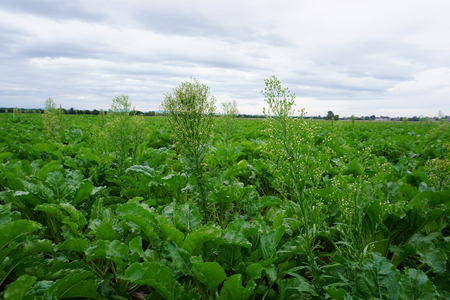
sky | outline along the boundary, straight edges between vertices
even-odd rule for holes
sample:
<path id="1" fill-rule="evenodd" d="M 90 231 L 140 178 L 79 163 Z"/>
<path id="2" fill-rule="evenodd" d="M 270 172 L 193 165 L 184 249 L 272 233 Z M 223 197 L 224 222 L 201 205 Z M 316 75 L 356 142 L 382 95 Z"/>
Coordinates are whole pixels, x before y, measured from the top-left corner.
<path id="1" fill-rule="evenodd" d="M 261 93 L 265 86 L 264 80 L 274 75 L 296 95 L 296 109 L 306 109 L 308 115 L 326 115 L 329 110 L 341 116 L 438 116 L 439 111 L 450 116 L 450 0 L 421 1 L 414 0 L 290 1 L 236 1 L 166 0 L 162 1 L 70 0 L 0 0 L 0 107 L 42 108 L 46 98 L 52 97 L 59 107 L 81 109 L 109 109 L 114 97 L 126 94 L 136 109 L 143 111 L 158 111 L 164 95 L 192 77 L 209 86 L 220 110 L 221 103 L 236 100 L 240 113 L 262 115 L 266 103 Z"/>

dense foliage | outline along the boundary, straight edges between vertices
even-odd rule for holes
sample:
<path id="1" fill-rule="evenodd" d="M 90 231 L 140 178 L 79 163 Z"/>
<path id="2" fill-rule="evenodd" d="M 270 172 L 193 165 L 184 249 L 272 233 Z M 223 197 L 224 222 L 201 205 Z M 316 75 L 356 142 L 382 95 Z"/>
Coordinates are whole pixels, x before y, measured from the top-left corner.
<path id="1" fill-rule="evenodd" d="M 202 142 L 202 169 L 207 203 L 202 202 L 196 178 L 183 162 L 190 153 L 174 139 L 166 117 L 138 117 L 131 114 L 111 113 L 107 115 L 63 115 L 55 111 L 48 115 L 29 114 L 14 118 L 9 114 L 0 114 L 0 296 L 6 299 L 54 299 L 77 298 L 104 299 L 278 299 L 448 299 L 450 295 L 450 140 L 448 123 L 366 122 L 332 122 L 284 118 L 248 120 L 217 117 L 210 141 Z M 274 101 L 291 101 L 288 91 L 278 99 L 269 91 L 277 82 L 268 82 L 266 96 Z M 118 98 L 126 105 L 128 98 Z"/>

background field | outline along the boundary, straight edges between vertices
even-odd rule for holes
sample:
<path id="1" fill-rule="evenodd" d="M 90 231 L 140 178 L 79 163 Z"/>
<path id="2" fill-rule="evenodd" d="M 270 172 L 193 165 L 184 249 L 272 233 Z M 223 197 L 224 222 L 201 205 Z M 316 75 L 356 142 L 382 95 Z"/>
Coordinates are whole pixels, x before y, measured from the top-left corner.
<path id="1" fill-rule="evenodd" d="M 0 294 L 7 299 L 52 299 L 75 298 L 110 299 L 310 299 L 448 299 L 450 295 L 450 218 L 450 139 L 448 122 L 363 122 L 296 120 L 289 127 L 288 140 L 280 140 L 275 128 L 262 119 L 234 119 L 219 117 L 215 120 L 214 135 L 206 160 L 205 174 L 208 197 L 206 218 L 199 205 L 196 182 L 187 170 L 164 117 L 127 116 L 121 119 L 113 115 L 65 115 L 56 114 L 0 114 Z M 289 143 L 293 152 L 286 152 L 283 143 Z"/>

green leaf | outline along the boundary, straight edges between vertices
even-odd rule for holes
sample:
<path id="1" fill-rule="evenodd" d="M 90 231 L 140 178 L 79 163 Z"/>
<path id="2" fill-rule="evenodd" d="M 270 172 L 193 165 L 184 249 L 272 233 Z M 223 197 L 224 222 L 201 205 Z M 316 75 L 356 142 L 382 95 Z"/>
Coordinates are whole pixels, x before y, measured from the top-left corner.
<path id="1" fill-rule="evenodd" d="M 250 224 L 241 219 L 237 219 L 228 225 L 224 232 L 223 239 L 230 245 L 235 245 L 247 248 L 250 248 L 252 245 L 246 238 L 251 235 L 255 234 L 259 231 L 256 227 L 250 226 Z"/>
<path id="2" fill-rule="evenodd" d="M 262 274 L 263 268 L 263 266 L 262 265 L 258 263 L 254 263 L 254 264 L 249 265 L 246 270 L 246 277 L 247 281 L 253 280 L 256 279 L 260 279 Z"/>
<path id="3" fill-rule="evenodd" d="M 192 268 L 191 255 L 190 253 L 185 250 L 181 248 L 178 248 L 177 250 L 173 252 L 172 261 L 175 266 L 182 274 L 186 275 L 193 276 Z"/>
<path id="4" fill-rule="evenodd" d="M 31 287 L 36 281 L 37 277 L 33 276 L 25 275 L 20 276 L 15 282 L 14 281 L 11 285 L 6 291 L 4 295 L 4 299 L 7 300 L 21 300 Z"/>
<path id="5" fill-rule="evenodd" d="M 201 246 L 207 241 L 215 239 L 220 238 L 221 232 L 220 230 L 214 227 L 210 226 L 208 227 L 202 227 L 190 233 L 186 238 L 183 244 L 183 248 L 192 254 L 195 249 Z"/>
<path id="6" fill-rule="evenodd" d="M 82 281 L 78 282 L 72 286 L 67 288 L 67 291 L 58 299 L 73 298 L 81 298 L 98 299 L 102 300 L 104 299 L 98 292 L 99 283 L 97 283 L 92 280 L 85 280 L 87 281 Z M 52 287 L 56 285 L 60 281 L 57 281 Z M 65 278 L 61 280 L 63 280 L 67 281 L 67 277 Z"/>
<path id="7" fill-rule="evenodd" d="M 9 259 L 3 261 L 2 268 L 6 275 L 2 279 L 0 282 L 0 286 L 2 285 L 3 281 L 7 278 L 10 273 L 22 263 L 26 261 L 32 261 L 34 254 L 53 251 L 53 246 L 50 240 L 30 240 L 32 241 L 27 241 L 20 245 L 16 250 L 9 253 Z"/>
<path id="8" fill-rule="evenodd" d="M 279 291 L 281 299 L 286 300 L 290 299 L 296 293 L 299 299 L 302 293 L 307 293 L 313 296 L 319 296 L 309 282 L 305 279 L 302 276 L 297 277 L 279 281 Z"/>
<path id="9" fill-rule="evenodd" d="M 436 299 L 439 295 L 434 284 L 430 282 L 426 274 L 420 270 L 405 268 L 405 274 L 401 278 L 399 283 L 400 287 L 399 292 L 399 300 L 413 300 L 415 299 L 428 300 Z"/>
<path id="10" fill-rule="evenodd" d="M 1 161 L 14 155 L 12 154 L 14 153 L 8 152 L 4 152 L 0 153 L 0 161 Z"/>
<path id="11" fill-rule="evenodd" d="M 156 263 L 147 263 L 135 263 L 125 270 L 125 272 L 121 279 L 137 284 L 146 285 L 155 289 L 167 300 L 174 300 L 179 299 L 184 292 L 184 288 L 173 278 L 172 270 L 168 267 L 164 265 Z"/>
<path id="12" fill-rule="evenodd" d="M 190 203 L 185 204 L 180 206 L 175 206 L 174 211 L 174 215 L 176 227 L 181 229 L 185 232 L 188 233 L 195 229 L 199 225 L 201 224 L 202 217 L 198 209 L 194 204 Z"/>
<path id="13" fill-rule="evenodd" d="M 354 295 L 361 298 L 368 299 L 372 297 L 386 299 L 396 299 L 398 295 L 398 291 L 399 287 L 398 282 L 400 278 L 399 271 L 385 258 L 378 253 L 374 252 L 371 258 L 363 260 L 361 269 L 358 272 L 355 280 Z"/>
<path id="14" fill-rule="evenodd" d="M 0 250 L 1 250 L 13 241 L 17 241 L 23 239 L 28 234 L 37 230 L 41 228 L 40 224 L 33 221 L 25 220 L 16 220 L 16 221 L 5 223 L 0 225 Z"/>
<path id="15" fill-rule="evenodd" d="M 219 284 L 223 282 L 227 277 L 224 270 L 218 263 L 214 262 L 203 262 L 201 257 L 197 258 L 191 257 L 191 261 L 193 265 L 192 271 L 199 280 L 207 286 L 211 293 L 215 293 Z"/>
<path id="16" fill-rule="evenodd" d="M 45 203 L 41 205 L 37 205 L 35 208 L 36 211 L 41 211 L 49 214 L 55 217 L 59 220 L 62 220 L 64 216 L 63 214 L 60 206 L 56 204 L 49 203 Z"/>
<path id="17" fill-rule="evenodd" d="M 359 158 L 355 158 L 347 165 L 347 169 L 342 172 L 342 175 L 352 175 L 355 177 L 365 174 L 363 169 L 359 163 Z"/>
<path id="18" fill-rule="evenodd" d="M 67 239 L 62 242 L 55 247 L 55 250 L 59 251 L 60 250 L 69 250 L 74 251 L 81 254 L 84 254 L 85 249 L 89 242 L 88 240 L 80 239 Z"/>
<path id="19" fill-rule="evenodd" d="M 349 299 L 349 300 L 353 299 L 353 298 L 349 296 L 345 290 L 341 289 L 337 289 L 333 287 L 326 290 L 327 294 L 333 298 L 331 299 L 338 300 L 345 300 Z"/>
<path id="20" fill-rule="evenodd" d="M 419 261 L 426 264 L 432 268 L 434 273 L 442 273 L 446 271 L 446 263 L 447 261 L 445 253 L 442 249 L 436 248 L 435 244 L 428 242 L 419 240 L 416 244 L 416 248 L 417 252 L 420 256 Z"/>
<path id="21" fill-rule="evenodd" d="M 129 168 L 125 171 L 126 174 L 131 173 L 137 174 L 145 176 L 150 177 L 150 178 L 155 177 L 155 170 L 152 168 L 148 166 L 144 166 L 136 165 Z"/>
<path id="22" fill-rule="evenodd" d="M 47 178 L 47 174 L 48 174 L 51 172 L 58 171 L 63 169 L 63 167 L 58 160 L 53 160 L 45 165 L 38 171 L 36 175 L 39 179 L 44 180 Z"/>
<path id="23" fill-rule="evenodd" d="M 87 180 L 83 182 L 83 183 L 78 189 L 74 199 L 73 200 L 72 205 L 76 207 L 78 204 L 86 200 L 88 200 L 93 190 L 93 183 L 90 181 Z"/>
<path id="24" fill-rule="evenodd" d="M 42 297 L 47 290 L 54 284 L 54 281 L 44 280 L 36 283 L 26 295 L 25 294 L 24 300 L 40 300 L 44 299 Z"/>
<path id="25" fill-rule="evenodd" d="M 195 292 L 197 290 L 194 288 L 190 290 L 188 294 L 186 294 L 182 295 L 181 300 L 199 300 L 201 299 L 201 295 Z"/>
<path id="26" fill-rule="evenodd" d="M 245 288 L 242 285 L 242 274 L 235 274 L 230 277 L 225 281 L 220 294 L 219 299 L 222 300 L 244 300 L 248 299 L 254 289 L 255 285 L 253 281 Z"/>
<path id="27" fill-rule="evenodd" d="M 98 284 L 86 279 L 90 279 L 93 277 L 93 273 L 83 270 L 73 270 L 62 279 L 57 280 L 49 289 L 45 291 L 44 295 L 44 299 L 61 299 L 75 297 L 80 297 L 98 299 L 105 299 L 97 292 Z"/>
<path id="28" fill-rule="evenodd" d="M 285 229 L 285 226 L 281 226 L 265 234 L 261 237 L 261 249 L 263 257 L 264 260 L 268 260 L 276 256 L 276 249 L 281 238 L 284 233 Z"/>
<path id="29" fill-rule="evenodd" d="M 122 205 L 118 207 L 116 211 L 117 215 L 123 219 L 130 221 L 136 224 L 146 235 L 149 241 L 159 238 L 159 232 L 153 231 L 159 229 L 159 225 L 155 217 L 155 213 L 145 204 L 135 202 L 131 202 Z"/>
<path id="30" fill-rule="evenodd" d="M 115 240 L 113 241 L 99 240 L 90 247 L 85 250 L 87 257 L 87 261 L 97 258 L 110 259 L 118 265 L 122 266 L 126 266 L 129 264 L 125 263 L 129 260 L 129 246 L 120 242 L 121 241 Z"/>
<path id="31" fill-rule="evenodd" d="M 172 222 L 167 219 L 166 217 L 162 216 L 159 219 L 159 223 L 163 239 L 165 240 L 169 240 L 173 241 L 179 246 L 181 246 L 184 239 L 184 234 L 180 231 L 175 228 Z"/>
<path id="32" fill-rule="evenodd" d="M 240 265 L 239 264 L 243 262 L 243 258 L 241 248 L 240 246 L 222 244 L 217 248 L 218 254 L 217 259 L 226 270 L 230 270 L 235 268 Z"/>
<path id="33" fill-rule="evenodd" d="M 149 220 L 138 215 L 137 215 L 128 214 L 120 216 L 124 219 L 132 222 L 136 224 L 145 234 L 150 242 L 154 240 L 159 238 L 159 235 L 155 232 L 154 231 L 154 227 L 150 225 L 150 224 Z"/>
<path id="34" fill-rule="evenodd" d="M 88 223 L 82 213 L 78 210 L 72 205 L 68 203 L 61 203 L 60 206 L 69 213 L 72 218 L 76 221 L 77 225 L 81 228 Z"/>
<path id="35" fill-rule="evenodd" d="M 110 218 L 106 217 L 101 221 L 99 226 L 94 229 L 94 232 L 98 240 L 119 240 L 121 239 L 117 232 L 116 232 L 115 228 L 117 228 L 121 231 L 123 231 L 123 229 L 121 228 L 117 219 Z"/>

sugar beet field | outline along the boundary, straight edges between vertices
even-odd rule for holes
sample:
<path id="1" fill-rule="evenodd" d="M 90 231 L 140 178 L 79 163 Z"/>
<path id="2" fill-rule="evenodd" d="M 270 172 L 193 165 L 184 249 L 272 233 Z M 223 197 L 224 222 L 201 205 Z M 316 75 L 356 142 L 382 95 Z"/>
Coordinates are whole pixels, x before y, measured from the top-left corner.
<path id="1" fill-rule="evenodd" d="M 273 82 L 266 81 L 266 105 L 273 118 L 251 120 L 235 118 L 232 114 L 216 116 L 214 102 L 198 102 L 186 96 L 185 92 L 202 86 L 195 82 L 174 90 L 162 103 L 166 116 L 152 117 L 134 116 L 127 96 L 115 98 L 112 107 L 115 113 L 92 115 L 63 115 L 54 107 L 42 114 L 0 114 L 0 296 L 6 299 L 273 299 L 450 299 L 450 139 L 448 122 L 374 122 L 316 121 L 288 118 L 293 103 L 288 93 L 273 94 Z M 210 99 L 200 92 L 196 99 Z"/>

